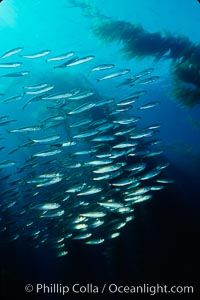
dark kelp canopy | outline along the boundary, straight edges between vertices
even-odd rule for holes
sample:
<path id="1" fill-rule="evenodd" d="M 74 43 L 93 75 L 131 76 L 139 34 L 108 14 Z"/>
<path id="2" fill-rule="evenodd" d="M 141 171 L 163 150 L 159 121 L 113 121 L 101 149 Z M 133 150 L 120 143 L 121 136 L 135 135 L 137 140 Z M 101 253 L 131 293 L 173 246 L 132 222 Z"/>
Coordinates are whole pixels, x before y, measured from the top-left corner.
<path id="1" fill-rule="evenodd" d="M 186 36 L 175 36 L 169 33 L 163 34 L 159 32 L 151 33 L 146 30 L 140 25 L 133 24 L 122 20 L 116 20 L 102 15 L 98 9 L 90 4 L 89 1 L 79 0 L 67 0 L 73 5 L 82 8 L 84 15 L 93 19 L 94 23 L 92 27 L 94 34 L 103 40 L 109 43 L 114 41 L 120 42 L 121 50 L 128 59 L 137 58 L 135 57 L 142 58 L 149 56 L 155 58 L 155 62 L 161 59 L 167 59 L 171 60 L 171 74 L 174 80 L 174 84 L 172 92 L 173 96 L 184 106 L 191 107 L 200 103 L 200 44 L 192 43 Z"/>
<path id="2" fill-rule="evenodd" d="M 151 56 L 158 60 L 162 58 L 167 59 L 171 59 L 171 73 L 174 79 L 174 83 L 173 94 L 183 105 L 193 107 L 195 104 L 200 103 L 200 45 L 196 45 L 190 41 L 187 37 L 175 37 L 169 34 L 164 36 L 160 33 L 149 33 L 140 26 L 132 24 L 128 22 L 110 20 L 106 20 L 103 22 L 99 22 L 94 28 L 94 33 L 107 42 L 119 41 L 122 46 L 122 50 L 126 57 L 130 59 L 137 57 L 142 57 Z"/>

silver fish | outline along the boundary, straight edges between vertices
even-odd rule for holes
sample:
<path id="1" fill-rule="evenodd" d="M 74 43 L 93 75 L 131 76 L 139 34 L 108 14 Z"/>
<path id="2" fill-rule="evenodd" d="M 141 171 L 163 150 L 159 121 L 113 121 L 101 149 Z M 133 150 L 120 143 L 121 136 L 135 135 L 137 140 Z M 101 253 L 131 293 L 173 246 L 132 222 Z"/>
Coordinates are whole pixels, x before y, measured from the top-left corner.
<path id="1" fill-rule="evenodd" d="M 59 217 L 63 215 L 64 215 L 65 211 L 63 210 L 58 211 L 54 213 L 55 212 L 50 212 L 50 213 L 46 210 L 41 216 L 40 214 L 40 218 L 50 218 Z"/>
<path id="2" fill-rule="evenodd" d="M 74 186 L 70 188 L 65 191 L 67 193 L 76 193 L 81 191 L 88 185 L 85 183 L 81 183 L 79 184 Z"/>
<path id="3" fill-rule="evenodd" d="M 128 97 L 124 99 L 117 103 L 117 106 L 126 106 L 131 104 L 135 102 L 138 98 L 137 96 L 132 96 L 134 97 Z"/>
<path id="4" fill-rule="evenodd" d="M 108 238 L 112 239 L 120 236 L 120 233 L 118 232 L 114 233 L 113 233 L 108 236 Z"/>
<path id="5" fill-rule="evenodd" d="M 114 127 L 116 127 L 114 128 L 118 127 L 113 124 L 109 124 L 108 122 L 108 124 L 104 124 L 97 127 L 96 129 L 101 132 L 107 131 L 108 130 Z"/>
<path id="6" fill-rule="evenodd" d="M 131 86 L 136 85 L 140 85 L 138 84 L 144 85 L 152 83 L 156 81 L 161 77 L 158 76 L 153 76 L 139 81 L 137 81 L 134 83 L 130 84 Z"/>
<path id="7" fill-rule="evenodd" d="M 151 190 L 151 187 L 149 186 L 144 186 L 146 187 L 142 187 L 134 188 L 133 191 L 126 192 L 127 195 L 128 193 L 128 197 L 133 196 L 139 195 L 147 193 Z M 126 197 L 125 198 L 126 200 Z"/>
<path id="8" fill-rule="evenodd" d="M 157 106 L 161 103 L 158 101 L 154 101 L 156 102 L 150 102 L 144 105 L 139 107 L 138 110 L 142 110 L 152 108 Z"/>
<path id="9" fill-rule="evenodd" d="M 110 69 L 114 67 L 116 65 L 112 64 L 102 64 L 97 66 L 96 66 L 92 68 L 90 72 L 100 71 Z"/>
<path id="10" fill-rule="evenodd" d="M 25 127 L 17 129 L 9 130 L 8 132 L 12 133 L 19 132 L 30 132 L 37 131 L 41 130 L 41 127 L 39 126 L 34 126 L 30 127 Z"/>
<path id="11" fill-rule="evenodd" d="M 50 85 L 50 86 L 45 87 L 42 89 L 33 90 L 32 92 L 32 90 L 26 91 L 25 90 L 25 94 L 30 95 L 35 95 L 39 94 L 44 93 L 53 89 L 54 87 L 54 85 Z"/>
<path id="12" fill-rule="evenodd" d="M 111 148 L 116 149 L 122 149 L 131 147 L 136 146 L 139 144 L 136 142 L 131 142 L 129 143 L 121 143 L 116 145 Z"/>
<path id="13" fill-rule="evenodd" d="M 146 168 L 146 164 L 144 163 L 134 163 L 136 164 L 126 166 L 125 169 L 127 171 L 131 171 L 129 172 L 136 171 L 141 171 L 145 169 Z"/>
<path id="14" fill-rule="evenodd" d="M 26 55 L 22 55 L 22 57 L 31 59 L 38 58 L 45 56 L 50 53 L 50 50 L 44 50 L 46 51 L 42 51 L 34 54 Z"/>
<path id="15" fill-rule="evenodd" d="M 84 91 L 86 92 L 79 93 L 73 96 L 72 94 L 69 98 L 71 100 L 79 100 L 90 97 L 90 96 L 94 95 L 94 92 L 92 91 Z"/>
<path id="16" fill-rule="evenodd" d="M 22 88 L 27 89 L 41 89 L 46 87 L 50 84 L 44 83 L 42 84 L 38 84 L 31 86 L 25 86 Z"/>
<path id="17" fill-rule="evenodd" d="M 146 76 L 151 74 L 154 70 L 154 68 L 149 68 L 145 70 L 141 72 L 140 72 L 133 76 L 134 77 L 129 78 L 129 84 L 131 84 L 138 80 L 139 79 Z"/>
<path id="18" fill-rule="evenodd" d="M 99 205 L 111 210 L 115 210 L 119 208 L 123 207 L 123 204 L 118 202 L 113 201 L 109 200 L 111 201 L 104 202 L 100 202 L 98 203 Z"/>
<path id="19" fill-rule="evenodd" d="M 116 163 L 109 166 L 106 166 L 92 171 L 95 173 L 100 174 L 104 173 L 113 172 L 118 170 L 122 168 L 121 167 L 125 166 L 127 164 L 124 162 L 120 163 Z"/>
<path id="20" fill-rule="evenodd" d="M 51 178 L 49 179 L 53 178 L 62 176 L 58 173 L 53 173 L 49 174 L 43 174 L 38 176 L 38 178 L 43 178 L 48 179 Z"/>
<path id="21" fill-rule="evenodd" d="M 132 139 L 140 139 L 146 137 L 152 136 L 153 132 L 154 131 L 148 130 L 142 130 L 144 131 L 139 131 L 141 132 L 137 131 L 133 132 L 130 137 Z"/>
<path id="22" fill-rule="evenodd" d="M 68 253 L 68 251 L 60 251 L 62 252 L 58 252 L 57 257 L 62 257 L 67 255 Z"/>
<path id="23" fill-rule="evenodd" d="M 17 62 L 13 63 L 6 63 L 2 64 L 1 62 L 0 67 L 1 68 L 14 68 L 19 67 L 23 64 L 20 62 Z"/>
<path id="24" fill-rule="evenodd" d="M 129 178 L 131 179 L 125 179 L 119 180 L 110 184 L 113 186 L 117 186 L 121 187 L 132 184 L 132 183 L 136 183 L 137 181 L 137 179 L 133 178 Z"/>
<path id="25" fill-rule="evenodd" d="M 62 145 L 60 146 L 64 147 L 68 147 L 73 146 L 77 144 L 78 143 L 74 141 L 71 141 L 67 142 L 62 143 Z"/>
<path id="26" fill-rule="evenodd" d="M 48 151 L 44 152 L 40 152 L 33 155 L 33 157 L 45 157 L 55 155 L 61 153 L 61 150 L 57 149 L 59 150 Z"/>
<path id="27" fill-rule="evenodd" d="M 84 244 L 93 245 L 100 244 L 104 242 L 104 239 L 93 239 L 88 241 Z"/>
<path id="28" fill-rule="evenodd" d="M 151 186 L 151 190 L 156 191 L 156 190 L 160 190 L 164 189 L 164 186 L 162 185 L 153 185 L 155 186 Z"/>
<path id="29" fill-rule="evenodd" d="M 60 182 L 62 179 L 62 177 L 56 177 L 50 180 L 47 180 L 44 182 L 39 183 L 35 186 L 38 187 L 44 187 Z"/>
<path id="30" fill-rule="evenodd" d="M 149 153 L 144 156 L 146 157 L 151 157 L 159 155 L 163 153 L 165 151 L 161 150 L 157 150 L 159 151 L 154 151 Z"/>
<path id="31" fill-rule="evenodd" d="M 101 81 L 110 79 L 115 78 L 120 76 L 125 75 L 130 72 L 130 69 L 125 69 L 121 70 L 117 72 L 110 74 L 96 80 L 100 82 Z"/>
<path id="32" fill-rule="evenodd" d="M 156 182 L 166 184 L 170 183 L 174 183 L 174 180 L 172 179 L 157 179 Z"/>
<path id="33" fill-rule="evenodd" d="M 155 169 L 151 171 L 146 174 L 141 176 L 140 179 L 143 180 L 147 180 L 152 178 L 160 174 L 161 171 L 157 169 Z"/>
<path id="34" fill-rule="evenodd" d="M 106 135 L 108 136 L 99 136 L 93 139 L 92 140 L 92 141 L 99 142 L 106 142 L 115 140 L 115 137 L 113 136 Z M 98 131 L 97 132 L 98 134 Z"/>
<path id="35" fill-rule="evenodd" d="M 66 59 L 74 55 L 74 52 L 72 51 L 70 52 L 68 52 L 68 53 L 53 57 L 47 59 L 47 61 L 58 61 Z"/>
<path id="36" fill-rule="evenodd" d="M 2 77 L 22 77 L 27 75 L 31 72 L 27 71 L 22 71 L 20 72 L 10 73 L 2 75 Z"/>
<path id="37" fill-rule="evenodd" d="M 67 64 L 66 67 L 70 67 L 84 63 L 85 63 L 94 59 L 94 56 L 92 55 L 88 56 L 82 58 L 78 58 L 74 61 L 70 63 Z"/>
<path id="38" fill-rule="evenodd" d="M 84 133 L 74 136 L 73 135 L 73 139 L 81 139 L 93 136 L 99 133 L 98 132 L 97 130 L 91 130 L 89 131 L 88 131 Z"/>
<path id="39" fill-rule="evenodd" d="M 92 234 L 90 233 L 82 233 L 84 234 L 80 234 L 74 237 L 73 239 L 75 240 L 79 240 L 86 239 L 92 236 Z"/>
<path id="40" fill-rule="evenodd" d="M 83 120 L 76 122 L 68 126 L 72 128 L 79 127 L 85 125 L 86 125 L 92 122 L 92 119 L 83 119 Z"/>
<path id="41" fill-rule="evenodd" d="M 68 98 L 72 96 L 72 93 L 65 93 L 61 94 L 60 93 L 47 97 L 42 97 L 43 100 L 55 100 L 64 99 Z"/>
<path id="42" fill-rule="evenodd" d="M 15 165 L 17 163 L 14 161 L 7 160 L 5 161 L 0 162 L 0 169 L 10 167 Z"/>
<path id="43" fill-rule="evenodd" d="M 143 195 L 138 197 L 138 199 L 134 201 L 134 203 L 138 203 L 148 200 L 152 198 L 152 195 L 150 194 L 146 195 Z"/>
<path id="44" fill-rule="evenodd" d="M 125 135 L 129 133 L 130 133 L 136 129 L 133 127 L 125 130 L 122 130 L 118 132 L 117 132 L 113 135 L 117 136 L 120 136 Z"/>
<path id="45" fill-rule="evenodd" d="M 66 62 L 65 62 L 60 65 L 54 67 L 55 69 L 60 68 L 65 68 L 69 65 L 67 64 L 70 64 L 77 61 L 79 58 L 80 57 L 75 57 L 71 59 Z"/>
<path id="46" fill-rule="evenodd" d="M 81 216 L 89 218 L 101 218 L 107 215 L 106 214 L 106 213 L 98 211 L 94 211 L 96 212 L 89 212 L 80 214 Z"/>
<path id="47" fill-rule="evenodd" d="M 100 192 L 104 189 L 100 187 L 91 187 L 86 190 L 83 190 L 83 191 L 77 194 L 77 196 L 81 196 L 92 195 Z M 82 216 L 86 216 L 86 214 L 82 214 Z"/>
<path id="48" fill-rule="evenodd" d="M 121 175 L 122 173 L 122 171 L 120 170 L 116 171 L 115 171 L 111 173 L 103 175 L 104 176 L 101 176 L 93 178 L 94 181 L 109 180 L 117 177 Z"/>
<path id="49" fill-rule="evenodd" d="M 17 47 L 19 48 L 15 48 L 4 53 L 0 58 L 1 59 L 9 57 L 22 51 L 23 49 L 23 47 Z"/>
<path id="50" fill-rule="evenodd" d="M 35 209 L 42 210 L 46 210 L 44 211 L 48 210 L 52 210 L 57 209 L 60 207 L 60 204 L 56 203 L 44 203 L 42 204 L 38 204 L 33 207 Z"/>
<path id="51" fill-rule="evenodd" d="M 46 137 L 48 138 L 38 139 L 33 139 L 32 141 L 35 143 L 46 143 L 57 140 L 61 137 L 58 135 L 53 135 L 55 136 Z"/>
<path id="52" fill-rule="evenodd" d="M 96 107 L 98 107 L 106 105 L 114 102 L 115 98 L 108 98 L 110 99 L 100 100 L 100 101 L 96 103 Z"/>
<path id="53" fill-rule="evenodd" d="M 96 166 L 105 165 L 109 164 L 113 162 L 113 160 L 112 160 L 106 159 L 108 160 L 96 160 L 83 163 L 84 166 Z"/>
<path id="54" fill-rule="evenodd" d="M 168 163 L 163 163 L 158 165 L 157 167 L 156 165 L 156 169 L 161 170 L 166 168 L 171 164 L 167 162 Z"/>
<path id="55" fill-rule="evenodd" d="M 97 151 L 95 150 L 91 149 L 93 150 L 87 150 L 77 151 L 72 154 L 75 155 L 86 155 L 91 154 Z"/>
<path id="56" fill-rule="evenodd" d="M 118 124 L 125 125 L 134 123 L 139 121 L 140 119 L 140 117 L 132 117 L 130 118 L 117 120 L 113 121 L 114 124 Z"/>
<path id="57" fill-rule="evenodd" d="M 22 99 L 23 96 L 21 95 L 17 95 L 19 96 L 13 96 L 15 97 L 8 98 L 2 101 L 2 103 L 9 103 L 14 101 L 14 102 Z"/>
<path id="58" fill-rule="evenodd" d="M 94 107 L 95 107 L 95 103 L 90 103 L 88 104 L 84 104 L 76 108 L 70 112 L 67 113 L 71 115 L 73 114 L 76 114 L 89 110 Z"/>

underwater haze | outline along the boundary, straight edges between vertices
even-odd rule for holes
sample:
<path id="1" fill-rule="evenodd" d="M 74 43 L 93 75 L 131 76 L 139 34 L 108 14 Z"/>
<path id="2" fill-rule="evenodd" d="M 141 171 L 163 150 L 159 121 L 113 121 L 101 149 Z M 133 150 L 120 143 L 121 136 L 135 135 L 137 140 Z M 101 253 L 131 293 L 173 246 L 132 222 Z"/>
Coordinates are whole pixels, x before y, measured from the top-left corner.
<path id="1" fill-rule="evenodd" d="M 169 286 L 193 286 L 193 294 L 180 296 L 186 299 L 198 298 L 199 247 L 198 242 L 200 223 L 199 185 L 200 143 L 200 46 L 198 30 L 199 26 L 200 5 L 198 1 L 120 0 L 62 0 L 58 1 L 36 0 L 5 0 L 0 3 L 0 175 L 1 180 L 0 201 L 0 299 L 20 298 L 59 299 L 63 297 L 60 290 L 45 292 L 35 290 L 38 284 L 69 286 L 71 294 L 64 296 L 93 296 L 92 286 L 84 293 L 73 293 L 74 284 L 101 286 L 112 284 L 123 286 L 165 284 Z M 111 293 L 108 288 L 103 296 L 109 298 L 126 296 L 142 298 L 144 294 Z M 26 284 L 33 285 L 33 291 L 27 293 Z"/>

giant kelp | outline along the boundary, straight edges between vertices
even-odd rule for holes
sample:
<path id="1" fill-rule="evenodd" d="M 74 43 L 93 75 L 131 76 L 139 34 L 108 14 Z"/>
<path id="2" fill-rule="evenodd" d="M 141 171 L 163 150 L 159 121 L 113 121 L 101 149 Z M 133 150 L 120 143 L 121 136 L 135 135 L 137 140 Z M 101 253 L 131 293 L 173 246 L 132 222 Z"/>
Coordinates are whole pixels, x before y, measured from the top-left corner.
<path id="1" fill-rule="evenodd" d="M 161 59 L 166 59 L 171 60 L 171 74 L 174 80 L 174 86 L 172 92 L 173 96 L 183 105 L 188 107 L 192 107 L 200 102 L 200 45 L 193 43 L 186 36 L 175 36 L 169 33 L 161 34 L 161 32 L 151 33 L 146 30 L 140 25 L 121 20 L 116 20 L 102 15 L 97 8 L 95 8 L 90 4 L 82 0 L 68 0 L 73 4 L 82 8 L 84 3 L 83 13 L 87 12 L 87 16 L 89 15 L 93 20 L 92 29 L 95 35 L 101 39 L 109 43 L 112 42 L 119 42 L 121 52 L 129 59 L 151 57 L 157 61 Z M 188 87 L 188 84 L 193 86 Z"/>
<path id="2" fill-rule="evenodd" d="M 160 33 L 149 33 L 140 26 L 132 24 L 128 22 L 109 20 L 104 20 L 104 22 L 97 22 L 94 28 L 94 33 L 100 37 L 100 38 L 110 42 L 116 41 L 120 42 L 122 52 L 129 58 L 152 56 L 157 60 L 162 59 L 171 59 L 171 72 L 174 79 L 173 95 L 184 105 L 189 106 L 193 106 L 200 102 L 200 46 L 193 43 L 186 37 L 175 37 L 170 34 L 164 36 Z M 188 87 L 189 83 L 192 87 Z"/>

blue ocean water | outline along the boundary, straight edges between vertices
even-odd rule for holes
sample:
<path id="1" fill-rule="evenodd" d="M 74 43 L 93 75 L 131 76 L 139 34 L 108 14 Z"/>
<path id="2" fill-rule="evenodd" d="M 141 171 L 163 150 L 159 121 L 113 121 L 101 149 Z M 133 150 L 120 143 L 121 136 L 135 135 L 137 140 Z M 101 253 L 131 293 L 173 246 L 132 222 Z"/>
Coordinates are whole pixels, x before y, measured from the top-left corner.
<path id="1" fill-rule="evenodd" d="M 0 5 L 0 30 L 1 40 L 0 51 L 2 55 L 11 49 L 23 46 L 23 55 L 36 53 L 46 50 L 51 51 L 51 56 L 56 56 L 73 50 L 80 57 L 94 55 L 96 60 L 70 68 L 70 72 L 52 67 L 54 63 L 47 63 L 45 57 L 33 60 L 23 58 L 23 69 L 31 72 L 31 77 L 25 76 L 20 78 L 2 77 L 8 70 L 0 67 L 0 93 L 6 94 L 1 97 L 1 115 L 7 115 L 18 122 L 1 128 L 1 146 L 7 146 L 1 152 L 1 161 L 8 160 L 7 153 L 27 141 L 23 135 L 6 134 L 8 130 L 35 125 L 36 120 L 43 121 L 47 116 L 45 106 L 32 103 L 24 110 L 19 101 L 4 104 L 3 100 L 20 95 L 23 87 L 45 82 L 56 86 L 55 93 L 64 92 L 68 89 L 83 88 L 95 90 L 97 99 L 112 97 L 123 99 L 129 95 L 130 91 L 125 85 L 120 90 L 115 87 L 122 82 L 122 77 L 98 83 L 99 74 L 89 74 L 91 68 L 101 64 L 115 64 L 118 70 L 130 68 L 133 75 L 154 67 L 153 75 L 159 76 L 159 80 L 143 86 L 148 92 L 139 99 L 139 105 L 154 101 L 161 102 L 158 107 L 137 112 L 140 117 L 139 126 L 143 128 L 152 124 L 162 124 L 156 137 L 162 141 L 162 160 L 171 162 L 166 175 L 175 181 L 153 195 L 153 199 L 139 204 L 135 210 L 135 219 L 124 228 L 118 238 L 94 247 L 80 243 L 69 245 L 69 254 L 60 258 L 55 257 L 52 249 L 47 246 L 37 249 L 29 245 L 29 239 L 10 243 L 2 243 L 0 251 L 1 255 L 1 289 L 3 300 L 8 294 L 9 286 L 13 285 L 16 292 L 25 297 L 24 284 L 43 282 L 47 284 L 58 282 L 71 285 L 77 282 L 99 284 L 116 281 L 120 284 L 152 283 L 163 282 L 167 284 L 198 284 L 197 272 L 199 264 L 197 239 L 199 234 L 199 155 L 200 143 L 199 139 L 200 121 L 199 117 L 200 109 L 199 103 L 192 107 L 181 105 L 179 100 L 172 96 L 174 78 L 171 73 L 171 60 L 161 59 L 155 62 L 154 57 L 150 56 L 127 59 L 122 50 L 122 41 L 107 42 L 94 34 L 93 30 L 101 21 L 101 17 L 97 18 L 95 8 L 111 20 L 121 20 L 142 26 L 147 33 L 155 33 L 170 34 L 178 39 L 184 35 L 198 47 L 199 39 L 198 31 L 200 8 L 198 1 L 177 0 L 163 1 L 155 0 L 147 1 L 115 0 L 75 1 L 67 1 L 61 0 L 56 2 L 44 0 L 37 1 L 4 0 Z M 14 160 L 18 160 L 18 167 L 23 166 L 30 156 L 29 148 L 25 147 L 14 155 Z M 19 55 L 15 61 L 12 56 L 7 58 L 6 62 L 10 63 L 22 60 Z M 63 136 L 68 134 L 68 129 L 59 129 L 59 134 Z M 35 204 L 35 198 L 29 198 L 27 202 Z M 127 114 L 130 116 L 135 113 L 134 109 Z M 23 106 L 29 98 L 25 95 Z M 7 201 L 2 193 L 2 203 Z M 22 232 L 16 232 L 22 236 L 27 228 Z M 9 173 L 0 172 L 2 177 Z M 6 63 L 4 58 L 0 63 Z M 12 179 L 18 179 L 17 174 Z M 12 218 L 6 221 L 12 223 Z M 25 198 L 23 205 L 27 204 Z M 39 223 L 37 229 L 41 229 Z"/>

